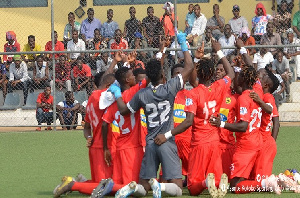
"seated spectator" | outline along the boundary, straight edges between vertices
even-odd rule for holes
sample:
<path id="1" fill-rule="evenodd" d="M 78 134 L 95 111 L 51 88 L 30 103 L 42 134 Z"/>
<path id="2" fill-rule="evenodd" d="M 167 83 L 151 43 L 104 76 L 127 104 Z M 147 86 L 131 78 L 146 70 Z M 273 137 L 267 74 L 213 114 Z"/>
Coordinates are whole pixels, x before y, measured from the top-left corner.
<path id="1" fill-rule="evenodd" d="M 81 39 L 78 38 L 78 31 L 74 29 L 73 31 L 72 40 L 69 41 L 67 45 L 67 51 L 85 51 L 86 49 L 85 42 Z M 67 55 L 68 59 L 71 63 L 72 66 L 73 64 L 79 56 L 84 57 L 84 53 L 83 52 L 81 53 L 68 53 Z"/>
<path id="2" fill-rule="evenodd" d="M 240 7 L 238 5 L 234 5 L 233 8 L 232 12 L 233 12 L 234 17 L 233 18 L 228 21 L 230 22 L 228 22 L 231 27 L 232 30 L 235 35 L 239 35 L 242 28 L 247 27 L 248 29 L 248 21 L 242 16 L 240 16 Z"/>
<path id="3" fill-rule="evenodd" d="M 58 51 L 64 51 L 64 44 L 60 41 L 56 40 L 58 39 L 58 35 L 56 31 L 54 31 L 54 37 L 55 49 L 53 50 Z M 48 64 L 49 64 L 51 69 L 53 68 L 52 65 L 53 65 L 52 60 L 52 54 L 45 54 L 46 59 L 48 60 Z M 45 51 L 52 51 L 52 42 L 51 40 L 47 42 L 45 46 Z M 64 54 L 62 53 L 57 53 L 53 56 L 55 57 L 55 62 L 58 62 L 60 55 Z"/>
<path id="4" fill-rule="evenodd" d="M 76 29 L 79 33 L 80 31 L 81 24 L 79 22 L 75 21 L 75 14 L 72 12 L 71 11 L 68 15 L 68 25 L 67 23 L 64 29 L 64 35 L 63 37 L 65 45 L 72 39 L 73 31 L 73 29 Z"/>
<path id="5" fill-rule="evenodd" d="M 194 11 L 194 6 L 193 4 L 189 4 L 188 8 L 188 12 L 186 16 L 185 23 L 185 31 L 184 31 L 187 35 L 190 34 L 193 27 L 194 21 L 196 17 Z"/>
<path id="6" fill-rule="evenodd" d="M 203 39 L 199 40 L 197 46 L 201 46 L 202 44 L 203 41 L 204 43 L 204 47 L 206 47 L 211 48 L 212 44 L 212 39 L 213 39 L 212 35 L 212 31 L 211 29 L 207 27 L 205 30 L 205 36 L 201 38 Z M 207 57 L 211 57 L 211 49 L 205 49 L 204 52 L 205 56 Z"/>
<path id="7" fill-rule="evenodd" d="M 108 52 L 104 52 L 100 57 L 100 59 L 96 61 L 97 73 L 104 72 L 108 69 L 110 65 L 113 60 L 111 57 L 110 58 Z"/>
<path id="8" fill-rule="evenodd" d="M 101 23 L 99 19 L 94 18 L 94 10 L 93 8 L 89 8 L 87 12 L 88 18 L 82 21 L 81 26 L 80 32 L 82 37 L 82 40 L 85 42 L 91 39 L 93 39 L 94 35 L 94 30 L 97 29 L 101 30 Z"/>
<path id="9" fill-rule="evenodd" d="M 248 27 L 243 27 L 241 30 L 240 34 L 239 35 L 239 40 L 240 38 L 243 42 L 245 46 L 254 46 L 255 44 L 255 39 L 250 35 L 250 31 L 249 31 Z M 255 54 L 256 52 L 257 51 L 253 48 L 248 48 L 247 50 L 249 55 L 251 56 Z"/>
<path id="10" fill-rule="evenodd" d="M 288 59 L 284 56 L 282 51 L 278 51 L 272 64 L 272 68 L 273 72 L 279 74 L 283 80 L 285 85 L 286 91 L 286 102 L 290 102 L 290 90 L 291 78 L 292 74 L 290 72 L 289 63 Z"/>
<path id="11" fill-rule="evenodd" d="M 165 36 L 170 36 L 172 39 L 173 41 L 175 34 L 175 22 L 174 5 L 170 2 L 166 2 L 163 7 L 163 8 L 165 11 L 165 12 L 161 18 L 160 17 L 160 21 L 164 29 Z M 178 16 L 177 18 L 177 25 L 178 23 Z"/>
<path id="12" fill-rule="evenodd" d="M 28 89 L 29 89 L 31 80 L 29 76 L 28 77 L 28 72 L 26 63 L 22 61 L 22 59 L 20 55 L 14 55 L 13 59 L 14 61 L 10 64 L 9 71 L 10 72 L 8 86 L 7 84 L 8 89 L 8 93 L 12 93 L 12 89 L 23 89 L 24 99 L 24 105 L 26 105 L 26 102 L 28 94 Z"/>
<path id="13" fill-rule="evenodd" d="M 297 81 L 300 81 L 300 47 L 285 47 L 284 49 L 284 53 L 287 59 L 291 59 L 295 61 L 297 72 Z M 286 45 L 299 45 L 300 43 L 300 39 L 298 39 L 295 35 L 294 37 L 294 33 L 292 29 L 288 29 L 290 30 L 287 30 L 287 38 L 284 43 Z"/>
<path id="14" fill-rule="evenodd" d="M 287 6 L 287 2 L 286 0 L 282 0 L 280 6 L 281 7 L 280 12 L 277 12 L 274 18 L 274 24 L 276 29 L 276 33 L 280 34 L 281 38 L 285 37 L 285 34 L 284 34 L 290 27 L 291 29 L 291 14 L 292 13 L 288 12 Z"/>
<path id="15" fill-rule="evenodd" d="M 261 40 L 262 34 L 263 36 L 266 32 L 266 28 L 268 21 L 273 19 L 274 18 L 270 15 L 267 15 L 266 12 L 264 5 L 262 3 L 258 3 L 255 10 L 256 16 L 252 18 L 252 35 L 255 39 L 256 40 L 256 44 L 259 44 Z"/>
<path id="16" fill-rule="evenodd" d="M 124 38 L 123 40 L 122 31 L 119 29 L 118 28 L 115 32 L 115 34 L 114 39 L 110 40 L 110 49 L 128 49 L 128 43 Z M 112 54 L 114 54 L 113 51 Z"/>
<path id="17" fill-rule="evenodd" d="M 39 57 L 38 55 L 35 62 L 35 66 L 33 69 L 33 74 L 31 90 L 33 93 L 33 89 L 43 89 L 48 86 L 49 80 L 49 70 L 48 65 L 46 61 L 43 61 L 43 56 L 39 55 Z"/>
<path id="18" fill-rule="evenodd" d="M 119 26 L 117 22 L 113 21 L 113 11 L 112 9 L 108 9 L 107 12 L 107 19 L 109 19 L 105 22 L 103 24 L 101 28 L 101 34 L 104 39 L 105 40 L 109 40 L 113 38 L 114 36 L 115 31 L 120 28 L 119 27 Z"/>
<path id="19" fill-rule="evenodd" d="M 76 64 L 73 69 L 74 82 L 74 86 L 73 90 L 79 91 L 83 89 L 81 88 L 86 88 L 87 94 L 90 95 L 91 93 L 91 69 L 88 65 L 84 64 L 83 63 L 83 59 L 82 57 L 78 57 L 76 63 Z"/>
<path id="20" fill-rule="evenodd" d="M 7 84 L 8 82 L 6 74 L 7 74 L 6 64 L 2 64 L 1 57 L 0 58 L 0 85 L 2 88 L 3 92 L 3 96 L 4 100 L 5 100 L 7 92 Z"/>
<path id="21" fill-rule="evenodd" d="M 261 43 L 265 43 L 267 45 L 282 45 L 281 41 L 281 37 L 280 36 L 278 33 L 274 33 L 274 27 L 273 22 L 268 22 L 266 30 L 267 31 L 261 38 L 260 44 Z M 273 55 L 277 52 L 277 48 L 268 48 L 268 52 L 269 50 Z"/>
<path id="22" fill-rule="evenodd" d="M 187 37 L 188 41 L 193 44 L 194 47 L 196 47 L 199 39 L 200 40 L 201 40 L 205 30 L 207 22 L 207 20 L 203 13 L 199 12 L 201 11 L 200 5 L 196 4 L 194 7 L 195 16 L 196 16 L 191 32 Z"/>
<path id="23" fill-rule="evenodd" d="M 282 104 L 283 100 L 283 93 L 285 89 L 285 85 L 282 78 L 281 79 L 281 75 L 274 73 L 274 74 L 277 78 L 279 82 L 279 85 L 276 90 L 272 93 L 274 97 L 276 106 L 277 106 L 277 108 Z M 266 69 L 272 70 L 272 65 L 270 64 L 269 63 L 266 67 Z"/>
<path id="24" fill-rule="evenodd" d="M 284 1 L 286 2 L 287 6 L 287 10 L 289 13 L 293 13 L 292 12 L 294 5 L 294 0 L 276 0 L 277 4 L 277 11 L 278 13 L 281 12 L 282 8 L 281 6 Z M 271 8 L 274 12 L 275 10 L 275 0 L 272 0 L 272 8 Z"/>
<path id="25" fill-rule="evenodd" d="M 76 129 L 76 127 L 78 119 L 78 114 L 80 109 L 80 105 L 77 100 L 74 99 L 74 96 L 72 92 L 71 91 L 67 91 L 65 94 L 65 101 L 63 101 L 59 102 L 56 106 L 58 116 L 63 129 L 63 130 L 67 130 Z"/>
<path id="26" fill-rule="evenodd" d="M 222 47 L 234 47 L 235 45 L 236 40 L 234 35 L 232 33 L 231 26 L 228 24 L 227 23 L 224 27 L 224 36 L 223 36 L 219 39 L 219 43 L 220 43 Z M 235 50 L 236 49 L 224 49 L 222 50 L 225 56 L 229 57 L 234 54 Z"/>
<path id="27" fill-rule="evenodd" d="M 224 35 L 223 32 L 224 27 L 225 23 L 225 18 L 219 15 L 220 9 L 218 4 L 214 4 L 213 7 L 213 13 L 214 15 L 210 18 L 208 20 L 206 26 L 210 28 L 212 31 L 212 36 L 217 40 Z"/>
<path id="28" fill-rule="evenodd" d="M 142 28 L 141 21 L 137 19 L 135 15 L 136 15 L 136 11 L 135 7 L 131 6 L 129 9 L 130 19 L 126 20 L 124 28 L 124 34 L 129 44 L 130 43 L 134 40 L 135 37 L 134 36 L 135 33 L 142 33 Z"/>
<path id="29" fill-rule="evenodd" d="M 266 64 L 272 64 L 272 63 L 274 60 L 272 53 L 270 52 L 265 48 L 260 48 L 260 51 L 254 54 L 253 63 L 254 68 L 258 71 L 259 70 L 262 68 L 264 68 L 268 65 Z M 265 43 L 262 43 L 262 45 L 265 45 Z"/>
<path id="30" fill-rule="evenodd" d="M 137 68 L 133 70 L 133 75 L 135 76 L 136 82 L 137 84 L 142 81 L 142 80 L 146 78 L 146 73 L 145 69 L 141 68 Z"/>
<path id="31" fill-rule="evenodd" d="M 294 32 L 296 33 L 298 38 L 300 38 L 300 10 L 298 10 L 294 15 L 293 18 L 292 24 Z M 299 8 L 300 9 L 300 5 Z"/>
<path id="32" fill-rule="evenodd" d="M 158 48 L 160 43 L 161 38 L 164 34 L 163 31 L 164 31 L 161 23 L 158 17 L 154 16 L 154 8 L 151 6 L 150 5 L 147 9 L 147 15 L 149 15 L 142 20 L 143 34 L 146 39 L 147 39 L 148 45 L 149 47 Z"/>
<path id="33" fill-rule="evenodd" d="M 28 43 L 24 45 L 23 52 L 30 51 L 28 52 L 33 51 L 42 51 L 41 48 L 41 46 L 35 43 L 35 36 L 31 35 L 29 35 L 28 38 Z M 36 56 L 40 55 L 38 54 L 27 54 L 27 56 L 23 55 L 21 55 L 22 59 L 27 63 L 28 67 L 29 68 L 33 68 L 34 66 L 34 64 L 33 64 L 35 60 Z"/>
<path id="34" fill-rule="evenodd" d="M 147 43 L 144 39 L 141 33 L 137 32 L 134 35 L 134 40 L 133 38 L 130 44 L 130 48 L 133 49 L 144 49 L 148 47 Z M 148 59 L 151 58 L 151 52 L 147 51 L 138 51 L 137 54 L 137 59 L 143 61 L 143 62 L 147 62 Z"/>
<path id="35" fill-rule="evenodd" d="M 58 86 L 59 90 L 62 90 L 65 86 L 69 92 L 70 90 L 71 92 L 71 68 L 70 64 L 67 60 L 66 56 L 65 55 L 61 55 L 58 62 L 55 67 L 55 82 L 57 88 Z M 53 84 L 54 86 L 53 78 L 50 82 L 50 84 L 53 91 L 54 88 Z"/>
<path id="36" fill-rule="evenodd" d="M 4 52 L 19 52 L 20 50 L 20 45 L 17 41 L 15 32 L 11 31 L 7 31 L 9 32 L 6 32 L 6 39 L 7 43 L 4 44 Z M 13 60 L 13 55 L 3 55 L 3 60 L 4 64 L 5 64 L 9 65 Z"/>
<path id="37" fill-rule="evenodd" d="M 51 94 L 51 88 L 50 86 L 46 86 L 43 92 L 39 94 L 36 103 L 37 103 L 36 118 L 39 126 L 37 127 L 36 131 L 41 131 L 41 124 L 43 123 L 47 123 L 47 128 L 44 130 L 52 130 L 51 126 L 50 126 L 53 121 L 53 97 Z"/>

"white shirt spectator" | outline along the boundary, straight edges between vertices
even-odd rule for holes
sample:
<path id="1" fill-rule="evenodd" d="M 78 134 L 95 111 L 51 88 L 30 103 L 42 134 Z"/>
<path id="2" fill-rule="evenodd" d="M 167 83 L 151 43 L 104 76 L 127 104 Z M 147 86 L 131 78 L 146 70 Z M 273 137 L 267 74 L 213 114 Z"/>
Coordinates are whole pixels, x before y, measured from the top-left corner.
<path id="1" fill-rule="evenodd" d="M 292 54 L 297 52 L 300 51 L 300 47 L 285 47 L 284 50 L 285 53 Z M 285 39 L 284 44 L 287 45 L 300 45 L 300 39 L 299 39 L 294 36 L 293 41 L 291 44 L 288 39 Z"/>
<path id="2" fill-rule="evenodd" d="M 43 65 L 41 69 L 39 69 L 38 65 L 37 67 L 37 63 L 35 60 L 36 74 L 36 78 L 44 78 L 46 74 L 46 72 L 47 62 L 45 61 L 43 61 Z"/>
<path id="3" fill-rule="evenodd" d="M 24 82 L 31 79 L 28 74 L 27 66 L 25 62 L 22 61 L 19 68 L 16 68 L 15 64 L 14 62 L 10 64 L 9 70 L 10 74 L 9 79 L 11 81 L 17 80 L 21 80 L 21 82 Z"/>
<path id="4" fill-rule="evenodd" d="M 228 22 L 231 27 L 232 30 L 235 35 L 239 35 L 242 28 L 244 27 L 248 27 L 248 21 L 242 16 L 241 16 L 237 19 L 233 18 L 228 21 L 230 22 Z"/>
<path id="5" fill-rule="evenodd" d="M 261 56 L 260 52 L 258 52 L 254 54 L 253 63 L 256 63 L 257 65 L 257 70 L 262 69 L 260 68 L 265 68 L 266 65 L 272 63 L 274 60 L 273 56 L 271 52 L 267 52 L 263 57 Z"/>
<path id="6" fill-rule="evenodd" d="M 78 42 L 76 43 L 73 42 L 73 39 L 71 40 L 67 43 L 67 51 L 84 51 L 86 50 L 85 43 L 82 39 L 78 39 Z M 80 53 L 71 53 L 70 56 L 71 59 L 77 59 L 78 56 L 80 56 Z"/>
<path id="7" fill-rule="evenodd" d="M 225 36 L 225 35 L 221 37 L 218 42 L 220 43 L 222 47 L 234 47 L 235 45 L 235 37 L 236 36 L 232 35 L 227 39 Z M 234 49 L 222 49 L 222 53 L 223 52 L 225 56 L 229 55 L 236 50 Z"/>
<path id="8" fill-rule="evenodd" d="M 184 57 L 183 52 L 181 51 L 177 51 L 177 55 L 179 59 L 183 59 Z M 175 40 L 171 45 L 170 47 L 171 49 L 175 49 Z M 170 54 L 173 56 L 175 56 L 175 51 L 170 51 Z M 181 47 L 176 40 L 177 46 L 177 48 L 181 48 Z M 187 40 L 186 43 L 189 49 L 190 46 Z M 189 50 L 190 55 L 191 53 L 191 51 Z"/>
<path id="9" fill-rule="evenodd" d="M 275 58 L 272 64 L 272 70 L 277 71 L 277 73 L 282 74 L 287 70 L 289 71 L 289 62 L 288 60 L 284 55 L 281 63 L 276 59 Z"/>
<path id="10" fill-rule="evenodd" d="M 201 14 L 200 17 L 197 18 L 196 16 L 191 33 L 192 35 L 196 35 L 197 34 L 199 36 L 203 34 L 205 30 L 207 22 L 207 20 L 203 13 L 199 13 Z"/>

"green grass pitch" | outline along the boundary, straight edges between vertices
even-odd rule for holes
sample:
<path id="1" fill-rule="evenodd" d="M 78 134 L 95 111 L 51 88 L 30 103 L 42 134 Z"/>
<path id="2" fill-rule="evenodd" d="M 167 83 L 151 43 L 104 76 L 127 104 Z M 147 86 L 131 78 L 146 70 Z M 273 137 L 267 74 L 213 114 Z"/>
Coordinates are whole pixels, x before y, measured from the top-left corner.
<path id="1" fill-rule="evenodd" d="M 61 177 L 65 175 L 75 176 L 78 173 L 83 173 L 85 176 L 90 177 L 88 154 L 88 150 L 85 146 L 85 141 L 81 130 L 64 132 L 60 131 L 56 132 L 16 132 L 0 133 L 0 153 L 1 158 L 0 163 L 1 172 L 0 187 L 0 198 L 9 197 L 17 198 L 53 197 L 52 192 L 55 186 L 60 183 Z M 293 168 L 300 169 L 300 148 L 299 143 L 300 127 L 281 127 L 277 142 L 278 148 L 277 155 L 274 163 L 273 172 L 277 174 L 288 168 Z M 229 194 L 225 197 L 275 197 L 276 195 L 269 193 L 252 193 L 254 194 L 238 195 Z M 291 192 L 284 192 L 280 197 L 300 197 L 300 196 Z M 66 197 L 88 197 L 77 192 L 73 192 Z M 186 188 L 183 197 L 189 197 Z M 200 197 L 209 197 L 207 191 Z"/>

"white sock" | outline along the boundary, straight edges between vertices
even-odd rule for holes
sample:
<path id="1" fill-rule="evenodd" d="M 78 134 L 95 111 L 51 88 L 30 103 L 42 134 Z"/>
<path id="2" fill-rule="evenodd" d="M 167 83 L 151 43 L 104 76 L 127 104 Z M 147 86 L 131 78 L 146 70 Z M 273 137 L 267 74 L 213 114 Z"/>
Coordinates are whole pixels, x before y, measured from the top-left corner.
<path id="1" fill-rule="evenodd" d="M 165 183 L 160 183 L 161 189 L 161 191 L 165 191 L 166 186 Z"/>
<path id="2" fill-rule="evenodd" d="M 161 186 L 161 191 L 163 191 L 169 195 L 172 196 L 182 196 L 182 189 L 179 187 L 174 183 L 163 183 L 163 187 L 164 186 L 162 189 L 162 185 Z M 164 188 L 164 191 L 163 189 Z"/>
<path id="3" fill-rule="evenodd" d="M 262 187 L 265 188 L 266 188 L 266 179 L 262 179 L 261 184 Z"/>

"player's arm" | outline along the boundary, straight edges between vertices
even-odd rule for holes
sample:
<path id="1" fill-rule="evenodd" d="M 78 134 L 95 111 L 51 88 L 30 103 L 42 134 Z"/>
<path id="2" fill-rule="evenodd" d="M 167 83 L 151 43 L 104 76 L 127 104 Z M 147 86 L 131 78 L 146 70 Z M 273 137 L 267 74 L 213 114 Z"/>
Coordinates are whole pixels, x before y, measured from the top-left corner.
<path id="1" fill-rule="evenodd" d="M 233 132 L 246 132 L 249 124 L 250 123 L 242 120 L 236 123 L 226 123 L 220 120 L 220 116 L 211 116 L 210 120 L 208 121 L 214 126 L 224 128 Z"/>
<path id="2" fill-rule="evenodd" d="M 239 53 L 242 54 L 243 59 L 246 65 L 249 66 L 253 66 L 252 61 L 246 49 L 245 47 L 244 49 L 244 44 L 242 40 L 236 37 L 236 45 L 237 49 L 241 52 Z"/>
<path id="3" fill-rule="evenodd" d="M 221 46 L 219 42 L 215 40 L 212 40 L 212 50 L 217 53 L 219 60 L 220 58 L 221 65 L 222 63 L 227 76 L 231 79 L 233 79 L 235 76 L 235 74 L 232 68 L 230 63 L 229 62 L 226 57 L 221 50 Z"/>
<path id="4" fill-rule="evenodd" d="M 190 74 L 189 82 L 194 88 L 198 86 L 197 73 L 197 65 L 201 58 L 203 58 L 204 54 L 204 42 L 203 40 L 201 47 L 198 48 L 195 52 L 194 57 L 195 55 L 194 62 L 194 68 L 191 75 Z"/>
<path id="5" fill-rule="evenodd" d="M 112 159 L 111 154 L 109 150 L 107 145 L 107 141 L 108 127 L 109 123 L 108 123 L 104 121 L 102 123 L 102 131 L 103 145 L 104 155 L 105 161 L 109 167 L 110 163 L 111 165 L 111 161 Z"/>
<path id="6" fill-rule="evenodd" d="M 251 92 L 250 94 L 250 98 L 252 98 L 255 102 L 259 104 L 259 105 L 266 113 L 271 114 L 273 110 L 273 107 L 269 104 L 264 102 L 259 96 L 256 92 Z"/>
<path id="7" fill-rule="evenodd" d="M 276 141 L 278 134 L 280 125 L 279 121 L 279 117 L 277 116 L 278 117 L 273 117 L 272 119 L 273 123 L 272 134 L 272 136 L 275 140 Z"/>
<path id="8" fill-rule="evenodd" d="M 89 122 L 85 122 L 84 127 L 84 131 L 83 129 L 85 139 L 87 140 L 86 145 L 88 147 L 90 147 L 92 145 L 93 139 L 91 133 L 91 126 Z"/>

